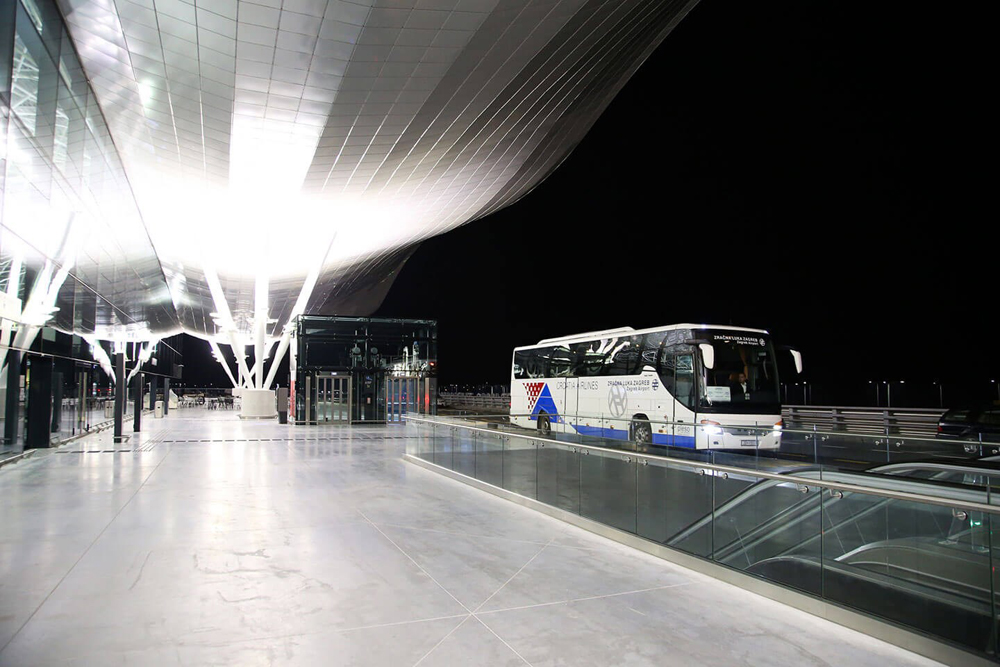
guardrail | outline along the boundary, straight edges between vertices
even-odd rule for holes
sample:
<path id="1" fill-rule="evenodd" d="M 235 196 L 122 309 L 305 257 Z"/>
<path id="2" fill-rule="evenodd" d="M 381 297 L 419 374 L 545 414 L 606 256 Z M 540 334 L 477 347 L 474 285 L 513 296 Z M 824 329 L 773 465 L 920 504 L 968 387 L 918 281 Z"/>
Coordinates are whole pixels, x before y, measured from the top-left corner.
<path id="1" fill-rule="evenodd" d="M 438 405 L 462 409 L 484 409 L 492 411 L 508 411 L 510 407 L 510 394 L 481 394 L 440 392 L 438 398 Z"/>
<path id="2" fill-rule="evenodd" d="M 936 432 L 939 419 L 946 411 L 942 409 L 903 408 L 882 408 L 785 405 L 782 410 L 783 418 L 786 428 L 814 429 L 832 432 L 846 432 L 873 435 L 886 435 L 933 436 Z"/>

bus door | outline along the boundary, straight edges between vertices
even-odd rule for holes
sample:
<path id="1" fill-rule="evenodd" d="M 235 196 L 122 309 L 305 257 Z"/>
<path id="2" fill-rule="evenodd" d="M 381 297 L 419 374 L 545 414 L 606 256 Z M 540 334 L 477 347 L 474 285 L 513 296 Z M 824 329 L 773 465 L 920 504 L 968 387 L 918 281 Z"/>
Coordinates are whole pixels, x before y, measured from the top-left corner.
<path id="1" fill-rule="evenodd" d="M 664 429 L 667 433 L 667 445 L 690 448 L 694 447 L 695 428 L 694 424 L 696 415 L 693 409 L 696 384 L 695 379 L 694 357 L 687 348 L 669 347 L 663 350 L 659 362 L 659 376 L 671 398 L 658 405 L 662 408 L 662 417 L 669 417 L 670 425 Z"/>
<path id="2" fill-rule="evenodd" d="M 675 358 L 676 364 L 674 414 L 674 446 L 690 448 L 696 448 L 696 423 L 697 415 L 694 408 L 696 404 L 697 390 L 697 384 L 694 355 L 690 352 L 679 352 Z"/>

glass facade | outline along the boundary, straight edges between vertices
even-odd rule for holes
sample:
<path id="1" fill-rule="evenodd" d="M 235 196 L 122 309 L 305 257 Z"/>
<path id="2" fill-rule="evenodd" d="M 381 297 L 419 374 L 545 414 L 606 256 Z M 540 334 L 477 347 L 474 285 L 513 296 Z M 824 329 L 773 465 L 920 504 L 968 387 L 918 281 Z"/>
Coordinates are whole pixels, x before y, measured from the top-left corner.
<path id="1" fill-rule="evenodd" d="M 22 299 L 23 323 L 109 338 L 149 339 L 179 332 L 177 317 L 163 274 L 140 215 L 116 147 L 55 3 L 48 0 L 0 0 L 0 287 L 8 295 Z"/>
<path id="2" fill-rule="evenodd" d="M 110 376 L 112 347 L 87 334 L 144 340 L 172 333 L 177 327 L 156 257 L 147 237 L 119 156 L 56 5 L 48 0 L 0 0 L 0 297 L 4 302 L 0 349 L 0 419 L 3 431 L 0 456 L 66 439 L 107 421 L 104 406 L 114 392 Z M 142 372 L 178 378 L 182 361 L 180 337 L 161 339 Z M 135 359 L 135 343 L 125 346 L 126 357 Z"/>

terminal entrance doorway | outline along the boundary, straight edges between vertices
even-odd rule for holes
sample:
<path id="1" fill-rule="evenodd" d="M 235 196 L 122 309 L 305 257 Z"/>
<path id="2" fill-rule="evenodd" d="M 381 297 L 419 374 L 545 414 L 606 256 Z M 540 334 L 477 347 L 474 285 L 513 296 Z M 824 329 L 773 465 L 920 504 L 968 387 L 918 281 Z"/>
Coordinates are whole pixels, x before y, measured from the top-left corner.
<path id="1" fill-rule="evenodd" d="M 349 424 L 351 420 L 351 380 L 349 376 L 340 376 L 324 373 L 317 373 L 312 377 L 306 379 L 311 381 L 312 387 L 307 389 L 307 396 L 311 405 L 307 405 L 307 411 L 310 422 L 321 424 Z"/>
<path id="2" fill-rule="evenodd" d="M 386 422 L 401 422 L 407 414 L 428 414 L 427 403 L 430 382 L 429 378 L 409 377 L 398 377 L 386 377 Z"/>

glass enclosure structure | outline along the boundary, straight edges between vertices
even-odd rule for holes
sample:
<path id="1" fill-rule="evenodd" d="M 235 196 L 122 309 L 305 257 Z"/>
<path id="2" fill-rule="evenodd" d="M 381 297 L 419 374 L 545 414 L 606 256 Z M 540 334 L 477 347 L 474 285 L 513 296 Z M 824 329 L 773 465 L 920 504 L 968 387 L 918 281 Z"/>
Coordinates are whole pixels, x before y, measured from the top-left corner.
<path id="1" fill-rule="evenodd" d="M 299 316 L 295 324 L 294 354 L 291 371 L 290 411 L 297 423 L 317 423 L 386 422 L 398 421 L 406 414 L 436 414 L 437 325 L 435 321 L 378 318 Z"/>

